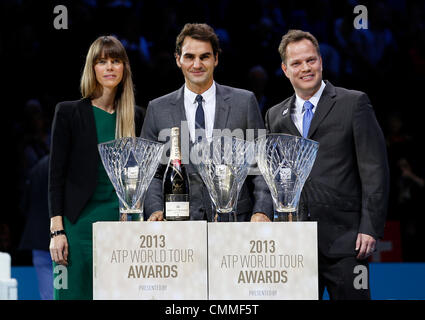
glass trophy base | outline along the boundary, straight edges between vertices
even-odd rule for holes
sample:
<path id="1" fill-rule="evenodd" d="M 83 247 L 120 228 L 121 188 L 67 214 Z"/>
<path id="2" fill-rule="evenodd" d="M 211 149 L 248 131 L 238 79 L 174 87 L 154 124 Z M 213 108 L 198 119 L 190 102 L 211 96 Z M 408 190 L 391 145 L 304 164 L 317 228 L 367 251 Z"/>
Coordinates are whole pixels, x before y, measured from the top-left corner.
<path id="1" fill-rule="evenodd" d="M 137 211 L 137 212 L 127 210 L 129 211 L 121 211 L 120 214 L 120 221 L 144 221 L 144 217 L 143 212 Z"/>
<path id="2" fill-rule="evenodd" d="M 217 210 L 219 213 L 220 214 L 232 213 L 233 212 L 233 208 L 231 207 L 229 208 L 220 208 L 220 210 Z"/>
<path id="3" fill-rule="evenodd" d="M 216 213 L 214 217 L 214 222 L 237 222 L 237 219 L 236 212 L 232 210 L 228 211 L 226 210 L 225 212 L 221 211 L 216 211 Z"/>
<path id="4" fill-rule="evenodd" d="M 281 212 L 275 211 L 274 214 L 274 221 L 277 222 L 293 222 L 298 221 L 298 215 L 296 211 L 286 212 Z"/>

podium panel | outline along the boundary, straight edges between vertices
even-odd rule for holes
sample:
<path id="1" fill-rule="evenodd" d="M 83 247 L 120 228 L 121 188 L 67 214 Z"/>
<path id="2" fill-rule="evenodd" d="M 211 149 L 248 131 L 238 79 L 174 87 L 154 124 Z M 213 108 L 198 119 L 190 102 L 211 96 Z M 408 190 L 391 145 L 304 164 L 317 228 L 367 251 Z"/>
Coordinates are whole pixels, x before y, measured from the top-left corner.
<path id="1" fill-rule="evenodd" d="M 16 279 L 11 278 L 11 258 L 10 253 L 0 252 L 0 300 L 18 300 L 18 284 Z"/>
<path id="2" fill-rule="evenodd" d="M 188 299 L 195 300 L 207 300 L 207 223 L 203 221 L 183 221 L 181 222 L 98 222 L 93 225 L 93 299 L 147 299 L 180 300 Z"/>
<path id="3" fill-rule="evenodd" d="M 209 300 L 273 300 L 277 299 L 304 300 L 318 299 L 318 267 L 317 244 L 317 222 L 264 222 L 258 223 L 240 222 L 232 223 L 208 223 L 208 250 Z"/>

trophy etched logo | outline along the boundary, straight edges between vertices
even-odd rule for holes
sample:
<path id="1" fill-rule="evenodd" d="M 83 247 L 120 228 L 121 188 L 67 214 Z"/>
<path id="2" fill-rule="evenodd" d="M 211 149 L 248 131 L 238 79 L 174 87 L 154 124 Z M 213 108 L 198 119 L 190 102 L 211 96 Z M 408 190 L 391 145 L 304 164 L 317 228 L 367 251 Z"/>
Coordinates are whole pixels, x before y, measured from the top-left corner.
<path id="1" fill-rule="evenodd" d="M 120 221 L 143 221 L 143 204 L 147 189 L 158 167 L 162 154 L 164 146 L 163 144 L 136 137 L 126 137 L 99 144 L 98 147 L 101 159 L 105 169 L 114 187 L 119 199 L 120 215 Z"/>
<path id="2" fill-rule="evenodd" d="M 214 136 L 210 141 L 205 139 L 195 144 L 193 150 L 198 158 L 194 164 L 197 169 L 209 192 L 212 201 L 216 209 L 214 219 L 217 223 L 220 214 L 229 214 L 229 217 L 236 221 L 236 212 L 238 195 L 247 176 L 249 167 L 253 162 L 255 158 L 255 146 L 254 142 L 245 141 L 231 136 Z"/>
<path id="3" fill-rule="evenodd" d="M 256 139 L 256 151 L 258 167 L 264 178 L 270 190 L 273 201 L 274 209 L 274 221 L 298 221 L 297 211 L 301 192 L 305 182 L 312 169 L 317 153 L 319 146 L 318 142 L 300 137 L 284 134 L 267 134 Z"/>

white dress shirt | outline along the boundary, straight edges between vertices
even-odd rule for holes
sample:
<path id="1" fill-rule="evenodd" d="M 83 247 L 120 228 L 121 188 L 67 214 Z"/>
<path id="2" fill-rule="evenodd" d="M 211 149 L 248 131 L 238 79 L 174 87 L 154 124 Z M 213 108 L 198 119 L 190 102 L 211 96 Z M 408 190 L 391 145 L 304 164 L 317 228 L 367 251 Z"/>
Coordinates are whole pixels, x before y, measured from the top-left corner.
<path id="1" fill-rule="evenodd" d="M 305 109 L 303 113 L 303 107 L 305 100 L 296 95 L 295 108 L 295 110 L 291 113 L 291 117 L 298 130 L 302 135 L 303 133 L 303 118 L 305 111 Z M 326 85 L 323 80 L 322 80 L 320 89 L 307 101 L 310 101 L 313 105 L 314 106 L 312 110 L 313 114 L 315 113 L 317 105 L 319 101 L 324 89 Z"/>
<path id="2" fill-rule="evenodd" d="M 201 94 L 203 98 L 203 107 L 205 118 L 205 134 L 207 138 L 211 138 L 213 131 L 215 117 L 216 99 L 216 86 L 214 80 L 213 83 L 208 90 Z M 190 135 L 192 142 L 195 142 L 195 124 L 196 112 L 198 105 L 196 98 L 197 94 L 193 92 L 185 85 L 184 92 L 184 103 L 185 109 Z"/>

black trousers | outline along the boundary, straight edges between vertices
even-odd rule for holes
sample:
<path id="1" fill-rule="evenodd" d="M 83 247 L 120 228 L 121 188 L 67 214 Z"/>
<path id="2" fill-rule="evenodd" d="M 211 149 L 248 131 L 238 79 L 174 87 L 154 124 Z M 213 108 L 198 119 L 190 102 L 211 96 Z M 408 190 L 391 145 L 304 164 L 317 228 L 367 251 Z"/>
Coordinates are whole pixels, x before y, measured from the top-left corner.
<path id="1" fill-rule="evenodd" d="M 319 298 L 322 300 L 325 286 L 329 294 L 330 300 L 370 300 L 369 273 L 369 265 L 367 260 L 357 260 L 356 257 L 332 258 L 326 257 L 319 252 L 319 259 L 318 263 L 319 269 Z"/>

